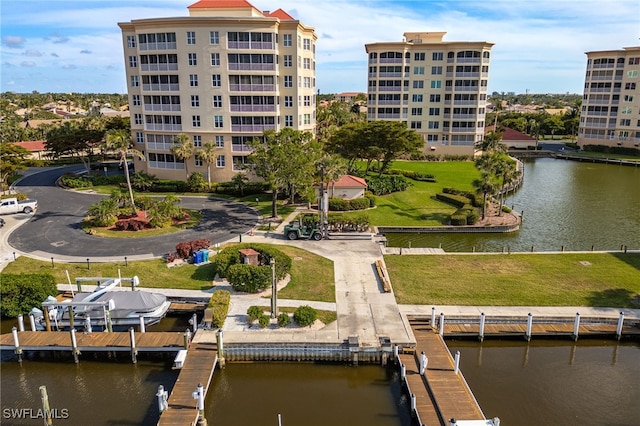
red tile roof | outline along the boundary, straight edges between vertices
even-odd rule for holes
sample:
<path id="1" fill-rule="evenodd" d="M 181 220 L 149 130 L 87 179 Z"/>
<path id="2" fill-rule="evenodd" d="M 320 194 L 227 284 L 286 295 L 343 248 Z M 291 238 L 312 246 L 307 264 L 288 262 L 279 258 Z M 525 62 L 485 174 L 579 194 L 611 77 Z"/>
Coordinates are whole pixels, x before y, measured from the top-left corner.
<path id="1" fill-rule="evenodd" d="M 335 185 L 332 180 L 328 185 L 332 185 L 336 187 L 368 187 L 365 179 L 356 176 L 348 175 L 343 175 L 339 180 L 335 182 Z"/>
<path id="2" fill-rule="evenodd" d="M 535 141 L 535 138 L 532 137 L 516 130 L 511 128 L 505 127 L 502 133 L 502 141 L 506 142 L 511 141 Z M 485 133 L 489 132 L 494 130 L 494 126 L 487 126 L 485 129 Z"/>
<path id="3" fill-rule="evenodd" d="M 26 149 L 31 152 L 34 152 L 43 151 L 46 149 L 44 143 L 45 145 L 45 140 L 41 140 L 39 141 L 30 141 L 14 142 L 14 144 L 22 147 Z"/>
<path id="4" fill-rule="evenodd" d="M 267 16 L 277 18 L 281 20 L 295 20 L 294 18 L 282 9 L 281 8 L 271 13 Z"/>
<path id="5" fill-rule="evenodd" d="M 188 9 L 195 8 L 247 8 L 245 7 L 255 8 L 252 4 L 245 0 L 201 0 L 189 6 L 188 5 Z"/>

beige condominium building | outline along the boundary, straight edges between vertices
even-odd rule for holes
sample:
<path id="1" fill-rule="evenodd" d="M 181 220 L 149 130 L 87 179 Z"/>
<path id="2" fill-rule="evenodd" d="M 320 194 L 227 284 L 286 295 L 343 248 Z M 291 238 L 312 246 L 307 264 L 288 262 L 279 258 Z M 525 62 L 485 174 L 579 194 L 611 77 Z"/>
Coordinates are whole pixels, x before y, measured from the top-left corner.
<path id="1" fill-rule="evenodd" d="M 587 63 L 582 107 L 578 137 L 578 143 L 582 148 L 586 145 L 597 145 L 618 146 L 638 149 L 640 142 L 640 83 L 639 79 L 640 67 L 640 45 L 616 50 L 586 52 L 587 58 Z"/>
<path id="2" fill-rule="evenodd" d="M 435 154 L 473 155 L 475 144 L 483 140 L 485 121 L 487 90 L 492 42 L 454 42 L 442 41 L 446 32 L 406 32 L 401 42 L 378 42 L 365 45 L 368 56 L 368 120 L 386 120 L 401 121 L 421 135 L 425 143 L 423 152 Z"/>
<path id="3" fill-rule="evenodd" d="M 188 6 L 189 16 L 179 17 L 140 19 L 118 24 L 121 28 L 131 117 L 131 129 L 135 147 L 145 154 L 146 162 L 136 160 L 135 167 L 159 178 L 186 180 L 186 171 L 207 174 L 207 164 L 197 154 L 204 144 L 210 142 L 215 145 L 217 154 L 211 164 L 211 181 L 228 181 L 242 169 L 250 152 L 248 141 L 262 137 L 264 130 L 279 131 L 286 127 L 313 132 L 315 128 L 315 45 L 317 37 L 313 28 L 303 24 L 281 9 L 272 12 L 259 10 L 245 0 L 202 0 Z M 184 162 L 172 155 L 170 149 L 179 134 L 186 134 L 195 146 L 195 155 Z"/>

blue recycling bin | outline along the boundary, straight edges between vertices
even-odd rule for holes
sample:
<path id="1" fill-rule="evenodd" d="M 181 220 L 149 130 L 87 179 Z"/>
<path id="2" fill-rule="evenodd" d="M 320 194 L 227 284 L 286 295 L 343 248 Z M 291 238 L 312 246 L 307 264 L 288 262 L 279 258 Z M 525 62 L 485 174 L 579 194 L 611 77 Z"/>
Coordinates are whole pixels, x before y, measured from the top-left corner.
<path id="1" fill-rule="evenodd" d="M 202 249 L 201 251 L 203 256 L 202 261 L 204 262 L 208 262 L 209 260 L 209 250 L 206 249 Z"/>
<path id="2" fill-rule="evenodd" d="M 200 251 L 195 251 L 193 254 L 193 263 L 197 265 L 197 264 L 201 264 L 203 261 L 203 253 Z"/>

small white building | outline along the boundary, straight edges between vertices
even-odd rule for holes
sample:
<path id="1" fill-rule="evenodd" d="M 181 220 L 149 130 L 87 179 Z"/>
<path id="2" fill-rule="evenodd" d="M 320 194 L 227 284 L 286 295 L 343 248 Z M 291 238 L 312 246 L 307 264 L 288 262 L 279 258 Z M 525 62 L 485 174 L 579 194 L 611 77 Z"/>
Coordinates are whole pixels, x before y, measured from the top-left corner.
<path id="1" fill-rule="evenodd" d="M 367 187 L 366 179 L 350 175 L 344 175 L 336 181 L 330 181 L 327 185 L 325 189 L 328 193 L 329 198 L 354 199 L 363 198 Z M 315 186 L 316 191 L 319 190 L 319 185 Z"/>

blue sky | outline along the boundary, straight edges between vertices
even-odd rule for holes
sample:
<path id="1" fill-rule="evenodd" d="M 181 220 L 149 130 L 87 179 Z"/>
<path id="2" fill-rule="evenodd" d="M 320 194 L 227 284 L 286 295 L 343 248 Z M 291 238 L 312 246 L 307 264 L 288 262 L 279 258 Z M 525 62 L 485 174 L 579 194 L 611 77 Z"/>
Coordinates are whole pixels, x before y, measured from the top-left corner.
<path id="1" fill-rule="evenodd" d="M 346 91 L 366 91 L 367 59 L 363 44 L 384 41 L 400 41 L 405 31 L 447 31 L 444 41 L 494 41 L 488 91 L 526 93 L 582 93 L 586 60 L 585 51 L 619 49 L 640 44 L 640 0 L 496 0 L 484 2 L 475 0 L 418 0 L 414 1 L 372 0 L 252 0 L 252 4 L 261 10 L 283 9 L 306 24 L 315 27 L 317 34 L 317 86 L 321 93 L 336 93 Z M 81 0 L 2 0 L 0 7 L 0 91 L 29 92 L 87 92 L 124 93 L 126 89 L 120 30 L 116 23 L 135 19 L 189 15 L 186 7 L 196 0 Z"/>

